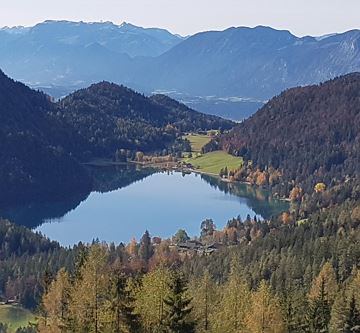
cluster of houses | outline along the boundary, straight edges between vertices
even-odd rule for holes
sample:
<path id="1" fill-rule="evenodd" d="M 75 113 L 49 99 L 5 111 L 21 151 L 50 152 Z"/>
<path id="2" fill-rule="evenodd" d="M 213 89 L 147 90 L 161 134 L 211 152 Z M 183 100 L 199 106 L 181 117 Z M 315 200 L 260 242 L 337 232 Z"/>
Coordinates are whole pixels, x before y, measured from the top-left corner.
<path id="1" fill-rule="evenodd" d="M 17 305 L 19 304 L 18 299 L 14 298 L 15 299 L 10 299 L 2 298 L 0 295 L 0 306 L 3 305 Z"/>
<path id="2" fill-rule="evenodd" d="M 188 241 L 174 245 L 179 253 L 193 256 L 194 254 L 205 256 L 210 255 L 215 252 L 219 250 L 223 245 L 219 243 L 217 243 L 205 244 L 197 240 L 188 240 Z"/>

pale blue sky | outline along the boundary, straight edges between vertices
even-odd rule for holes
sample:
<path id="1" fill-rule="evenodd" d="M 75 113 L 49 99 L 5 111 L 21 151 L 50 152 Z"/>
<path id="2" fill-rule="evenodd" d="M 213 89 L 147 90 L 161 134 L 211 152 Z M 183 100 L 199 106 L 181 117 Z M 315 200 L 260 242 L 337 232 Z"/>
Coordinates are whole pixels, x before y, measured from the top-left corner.
<path id="1" fill-rule="evenodd" d="M 321 35 L 334 32 L 340 32 L 360 27 L 360 0 L 0 0 L 0 26 L 32 25 L 47 19 L 62 19 L 78 21 L 112 21 L 116 23 L 127 22 L 146 27 L 161 27 L 184 35 L 206 30 L 217 30 L 224 29 L 230 26 L 247 26 L 266 25 L 281 29 L 287 29 L 297 35 Z"/>

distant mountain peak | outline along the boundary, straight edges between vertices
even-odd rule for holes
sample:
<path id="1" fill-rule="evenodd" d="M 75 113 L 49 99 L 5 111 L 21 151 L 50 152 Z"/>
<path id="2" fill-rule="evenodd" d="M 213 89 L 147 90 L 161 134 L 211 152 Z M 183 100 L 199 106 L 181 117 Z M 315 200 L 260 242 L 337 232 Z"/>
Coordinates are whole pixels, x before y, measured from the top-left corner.
<path id="1" fill-rule="evenodd" d="M 60 20 L 46 20 L 44 21 L 39 23 L 34 26 L 41 25 L 45 25 L 62 24 L 71 24 L 69 25 L 78 24 L 84 24 L 84 22 L 82 21 L 78 21 Z"/>
<path id="2" fill-rule="evenodd" d="M 119 25 L 120 28 L 127 27 L 135 28 L 139 28 L 141 27 L 132 24 L 128 22 L 125 21 L 123 22 Z"/>

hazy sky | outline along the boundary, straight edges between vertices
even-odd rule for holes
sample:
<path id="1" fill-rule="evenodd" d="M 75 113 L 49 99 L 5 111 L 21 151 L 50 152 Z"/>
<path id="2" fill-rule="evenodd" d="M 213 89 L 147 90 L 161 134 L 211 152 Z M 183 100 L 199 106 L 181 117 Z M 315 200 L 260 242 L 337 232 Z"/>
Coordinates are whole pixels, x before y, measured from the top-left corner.
<path id="1" fill-rule="evenodd" d="M 116 23 L 127 22 L 146 27 L 161 27 L 184 35 L 206 30 L 213 30 L 224 29 L 231 26 L 247 26 L 266 25 L 281 29 L 287 29 L 297 35 L 320 35 L 335 32 L 340 32 L 360 27 L 360 0 L 0 0 L 0 26 L 32 25 L 47 19 L 62 19 L 78 21 L 112 21 Z"/>

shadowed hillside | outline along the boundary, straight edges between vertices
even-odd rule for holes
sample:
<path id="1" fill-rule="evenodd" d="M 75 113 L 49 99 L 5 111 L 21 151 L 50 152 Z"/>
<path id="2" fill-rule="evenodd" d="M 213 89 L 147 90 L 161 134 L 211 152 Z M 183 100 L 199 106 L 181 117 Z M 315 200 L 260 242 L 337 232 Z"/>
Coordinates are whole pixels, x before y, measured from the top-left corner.
<path id="1" fill-rule="evenodd" d="M 340 182 L 359 179 L 360 175 L 359 163 L 360 157 L 360 73 L 355 73 L 332 80 L 319 85 L 291 89 L 274 98 L 249 119 L 238 125 L 228 134 L 222 136 L 219 144 L 221 148 L 235 155 L 243 156 L 247 161 L 252 160 L 254 165 L 262 170 L 269 167 L 282 170 L 285 181 L 301 184 L 302 188 L 308 192 L 313 190 L 314 185 L 319 182 L 323 182 L 328 186 L 334 186 Z M 214 142 L 206 148 L 210 149 Z"/>
<path id="2" fill-rule="evenodd" d="M 21 201 L 31 196 L 34 200 L 40 198 L 55 198 L 62 197 L 69 192 L 77 192 L 90 189 L 91 183 L 90 179 L 84 171 L 83 167 L 70 155 L 68 149 L 70 145 L 75 153 L 80 150 L 78 144 L 82 140 L 75 133 L 49 114 L 49 111 L 55 111 L 55 107 L 44 94 L 34 91 L 20 83 L 15 82 L 0 72 L 0 157 L 1 161 L 0 172 L 0 183 L 3 190 L 0 194 L 0 202 Z"/>

